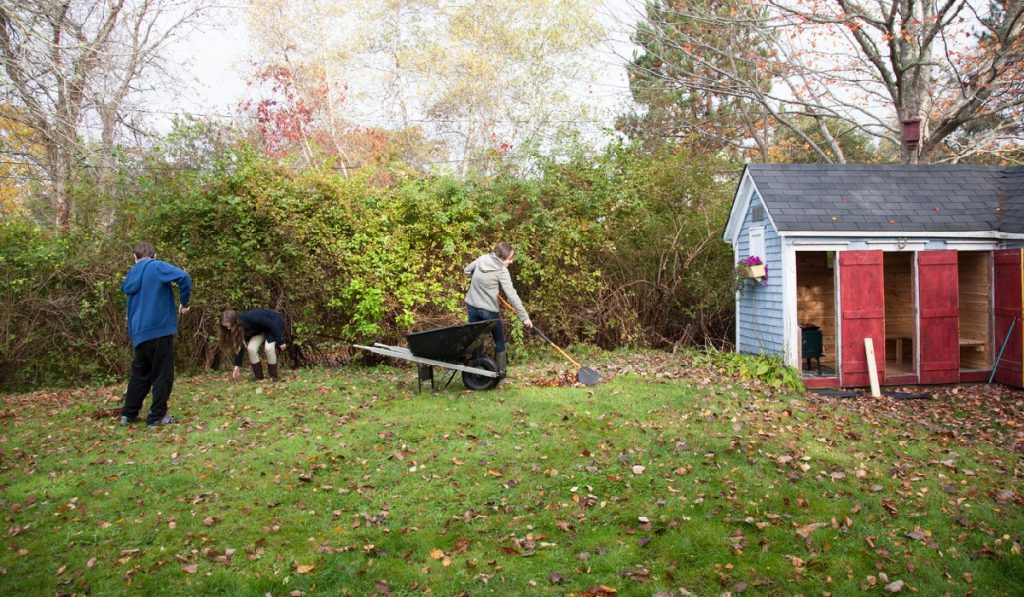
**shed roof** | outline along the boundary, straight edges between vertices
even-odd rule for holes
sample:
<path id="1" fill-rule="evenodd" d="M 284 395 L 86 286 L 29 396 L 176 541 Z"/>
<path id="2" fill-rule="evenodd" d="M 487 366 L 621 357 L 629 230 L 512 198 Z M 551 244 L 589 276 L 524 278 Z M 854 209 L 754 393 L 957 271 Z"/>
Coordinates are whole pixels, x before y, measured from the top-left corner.
<path id="1" fill-rule="evenodd" d="M 1003 186 L 1005 194 L 1005 211 L 1001 230 L 1007 232 L 1024 232 L 1024 167 L 1008 168 L 1004 173 Z"/>
<path id="2" fill-rule="evenodd" d="M 1024 233 L 1024 168 L 968 165 L 750 164 L 745 167 L 780 233 L 801 231 L 826 232 L 990 232 Z"/>

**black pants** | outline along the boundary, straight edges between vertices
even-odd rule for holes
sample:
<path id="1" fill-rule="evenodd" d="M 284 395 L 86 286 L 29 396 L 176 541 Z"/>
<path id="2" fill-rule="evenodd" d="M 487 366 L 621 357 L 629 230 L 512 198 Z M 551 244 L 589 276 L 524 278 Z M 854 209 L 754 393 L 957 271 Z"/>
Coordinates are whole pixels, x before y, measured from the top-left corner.
<path id="1" fill-rule="evenodd" d="M 147 424 L 159 421 L 167 414 L 169 397 L 172 390 L 174 378 L 174 353 L 173 336 L 169 335 L 144 342 L 135 347 L 131 376 L 129 381 L 124 405 L 121 414 L 130 418 L 138 417 L 144 398 L 152 390 L 152 399 L 149 413 L 147 417 Z"/>

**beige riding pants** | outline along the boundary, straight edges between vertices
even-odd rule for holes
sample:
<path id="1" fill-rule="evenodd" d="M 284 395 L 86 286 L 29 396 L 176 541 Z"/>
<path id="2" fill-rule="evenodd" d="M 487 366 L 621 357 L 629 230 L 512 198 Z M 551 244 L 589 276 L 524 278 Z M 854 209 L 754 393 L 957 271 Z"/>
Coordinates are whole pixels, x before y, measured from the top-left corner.
<path id="1" fill-rule="evenodd" d="M 276 365 L 277 361 L 276 348 L 276 344 L 272 342 L 265 342 L 265 334 L 258 334 L 249 339 L 247 346 L 247 350 L 249 358 L 251 364 L 258 364 L 260 360 L 258 349 L 263 343 L 268 365 Z"/>

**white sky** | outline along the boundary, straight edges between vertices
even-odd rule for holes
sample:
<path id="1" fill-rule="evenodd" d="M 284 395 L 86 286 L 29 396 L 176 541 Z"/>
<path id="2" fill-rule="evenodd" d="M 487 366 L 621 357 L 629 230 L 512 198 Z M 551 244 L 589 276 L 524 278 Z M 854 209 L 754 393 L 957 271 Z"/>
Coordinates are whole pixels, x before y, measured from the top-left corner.
<path id="1" fill-rule="evenodd" d="M 219 24 L 216 28 L 208 27 L 198 31 L 174 48 L 170 60 L 180 76 L 182 85 L 173 92 L 153 99 L 153 122 L 161 132 L 169 131 L 171 118 L 177 114 L 236 116 L 238 104 L 246 98 L 247 88 L 246 78 L 249 71 L 249 45 L 246 21 L 240 10 L 241 2 L 230 0 L 228 5 L 222 6 L 210 20 Z M 642 0 L 607 0 L 604 5 L 597 8 L 598 15 L 609 31 L 609 40 L 591 56 L 598 76 L 594 81 L 581 81 L 572 91 L 579 99 L 596 108 L 600 122 L 593 128 L 612 127 L 615 116 L 627 110 L 631 103 L 624 63 L 632 53 L 627 24 L 634 23 L 643 6 Z"/>

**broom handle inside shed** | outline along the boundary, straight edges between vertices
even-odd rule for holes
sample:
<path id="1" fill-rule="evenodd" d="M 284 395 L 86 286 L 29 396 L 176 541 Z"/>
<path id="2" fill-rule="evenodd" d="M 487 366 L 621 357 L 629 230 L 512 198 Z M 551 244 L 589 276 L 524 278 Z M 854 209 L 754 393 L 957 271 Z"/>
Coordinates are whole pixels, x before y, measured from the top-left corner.
<path id="1" fill-rule="evenodd" d="M 1018 317 L 1014 317 L 1011 324 L 998 355 L 989 378 L 988 383 L 991 384 L 996 373 L 999 363 L 1014 329 Z"/>

